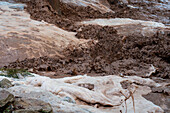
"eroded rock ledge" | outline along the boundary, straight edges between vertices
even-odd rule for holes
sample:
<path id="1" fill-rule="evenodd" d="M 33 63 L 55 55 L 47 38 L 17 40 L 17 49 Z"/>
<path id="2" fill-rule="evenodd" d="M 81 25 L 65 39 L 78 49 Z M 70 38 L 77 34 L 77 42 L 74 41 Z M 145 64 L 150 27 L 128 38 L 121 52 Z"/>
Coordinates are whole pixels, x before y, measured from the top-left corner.
<path id="1" fill-rule="evenodd" d="M 10 80 L 14 86 L 4 90 L 11 92 L 15 97 L 22 98 L 26 98 L 25 102 L 30 104 L 31 99 L 35 99 L 51 104 L 54 113 L 60 112 L 65 113 L 74 113 L 78 112 L 85 113 L 111 113 L 126 112 L 130 113 L 134 112 L 141 113 L 149 112 L 158 113 L 163 113 L 162 108 L 145 99 L 142 95 L 145 95 L 151 92 L 151 87 L 159 87 L 164 84 L 159 84 L 150 79 L 143 78 L 135 76 L 131 77 L 127 76 L 123 77 L 113 75 L 102 77 L 91 77 L 84 75 L 85 76 L 68 77 L 60 79 L 53 79 L 46 77 L 44 77 L 34 74 L 33 73 L 34 77 L 27 77 L 22 79 L 18 79 L 8 78 L 0 76 L 0 80 L 5 78 Z M 33 100 L 31 104 L 37 103 Z M 30 107 L 23 106 L 25 109 Z"/>

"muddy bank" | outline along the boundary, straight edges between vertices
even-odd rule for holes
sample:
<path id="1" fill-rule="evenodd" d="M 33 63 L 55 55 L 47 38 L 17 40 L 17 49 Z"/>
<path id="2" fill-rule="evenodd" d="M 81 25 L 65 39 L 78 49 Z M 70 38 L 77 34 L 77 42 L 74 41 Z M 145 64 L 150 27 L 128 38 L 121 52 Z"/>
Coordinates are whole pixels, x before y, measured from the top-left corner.
<path id="1" fill-rule="evenodd" d="M 153 20 L 148 16 L 152 13 L 139 8 L 133 8 L 124 3 L 124 4 L 118 2 L 116 3 L 110 3 L 110 8 L 116 13 L 102 13 L 99 11 L 87 6 L 87 7 L 76 6 L 68 4 L 60 3 L 60 14 L 52 9 L 52 7 L 44 0 L 27 0 L 27 11 L 31 14 L 31 18 L 39 21 L 43 20 L 49 23 L 52 23 L 64 29 L 78 32 L 76 36 L 81 39 L 91 39 L 91 48 L 84 48 L 79 45 L 79 47 L 68 47 L 62 54 L 66 55 L 64 59 L 59 58 L 42 57 L 35 59 L 26 59 L 20 62 L 19 61 L 12 63 L 7 67 L 18 68 L 24 68 L 28 69 L 32 68 L 36 71 L 53 71 L 57 73 L 54 75 L 74 75 L 88 73 L 86 74 L 99 75 L 113 74 L 132 75 L 144 76 L 151 71 L 149 67 L 155 67 L 156 69 L 154 76 L 157 76 L 165 78 L 169 78 L 169 55 L 169 31 L 162 35 L 161 32 L 149 37 L 137 36 L 130 35 L 125 37 L 117 34 L 117 30 L 112 27 L 90 26 L 74 25 L 75 22 L 81 21 L 86 19 L 99 18 L 112 18 L 116 17 L 140 19 L 149 20 Z M 135 6 L 140 6 L 145 7 L 144 3 L 138 2 L 134 2 Z M 154 4 L 150 2 L 145 5 L 149 8 L 148 4 Z M 159 19 L 159 14 L 155 13 L 158 16 L 154 18 Z M 162 10 L 167 14 L 167 10 Z M 99 42 L 97 43 L 93 40 L 98 40 Z M 129 5 L 133 3 L 130 1 Z"/>
<path id="2" fill-rule="evenodd" d="M 81 21 L 85 19 L 100 18 L 123 17 L 128 17 L 138 19 L 151 19 L 143 16 L 145 15 L 141 11 L 146 11 L 135 8 L 130 8 L 127 4 L 113 3 L 110 4 L 111 8 L 117 13 L 104 13 L 104 14 L 97 10 L 95 10 L 90 7 L 85 7 L 75 6 L 67 4 L 61 3 L 61 14 L 59 14 L 55 11 L 52 8 L 45 0 L 31 0 L 27 2 L 27 11 L 31 14 L 31 18 L 35 19 L 40 21 L 43 20 L 49 23 L 52 23 L 64 29 L 73 31 L 77 31 L 76 37 L 80 39 L 92 39 L 89 43 L 90 48 L 85 48 L 81 44 L 78 46 L 69 46 L 61 53 L 65 56 L 64 58 L 52 57 L 43 57 L 31 59 L 26 59 L 22 61 L 17 61 L 6 67 L 11 68 L 21 68 L 30 69 L 34 72 L 37 73 L 45 71 L 52 71 L 54 76 L 66 76 L 82 74 L 86 73 L 93 76 L 98 75 L 118 74 L 123 75 L 132 75 L 143 76 L 147 75 L 154 70 L 156 70 L 153 75 L 164 78 L 169 78 L 170 68 L 169 59 L 169 55 L 170 45 L 169 47 L 170 37 L 169 39 L 170 34 L 168 29 L 163 35 L 161 31 L 154 35 L 150 36 L 140 36 L 135 33 L 125 36 L 123 36 L 117 33 L 118 31 L 114 27 L 91 26 L 78 25 L 74 25 L 75 22 Z M 143 28 L 138 25 L 137 24 L 136 28 L 140 27 L 139 32 Z M 134 5 L 141 5 L 138 2 Z M 146 13 L 148 17 L 150 13 Z M 95 40 L 99 40 L 97 44 Z"/>
<path id="3" fill-rule="evenodd" d="M 166 77 L 164 78 L 169 78 L 170 69 L 169 68 L 170 64 L 169 58 L 170 60 L 170 55 L 169 53 L 170 47 L 169 43 L 170 39 L 170 33 L 169 29 L 163 36 L 160 31 L 155 35 L 151 37 L 141 37 L 133 35 L 129 36 L 122 36 L 116 35 L 116 32 L 113 27 L 87 26 L 83 28 L 82 27 L 82 31 L 78 32 L 76 36 L 79 38 L 83 38 L 88 39 L 88 38 L 97 39 L 99 40 L 92 53 L 95 57 L 100 56 L 100 55 L 105 58 L 108 62 L 112 64 L 114 68 L 112 70 L 119 70 L 119 72 L 126 74 L 133 75 L 133 71 L 145 70 L 145 66 L 153 64 L 157 69 L 157 72 L 154 74 L 157 76 Z M 123 61 L 125 65 L 124 65 L 126 67 L 121 68 L 121 61 Z M 124 68 L 128 69 L 126 70 L 120 70 Z M 115 69 L 115 67 L 120 67 L 117 69 Z M 117 63 L 119 65 L 113 65 Z M 126 63 L 129 64 L 130 65 L 126 65 Z M 139 74 L 137 75 L 141 75 L 143 73 Z"/>
<path id="4" fill-rule="evenodd" d="M 170 78 L 169 74 L 170 72 L 169 66 L 170 67 L 169 55 L 170 45 L 169 47 L 170 37 L 169 39 L 170 32 L 168 31 L 163 35 L 159 32 L 155 35 L 151 37 L 145 37 L 129 36 L 125 37 L 117 34 L 117 30 L 112 27 L 105 27 L 89 25 L 90 26 L 84 26 L 81 31 L 78 32 L 76 36 L 79 38 L 88 39 L 90 38 L 92 41 L 88 42 L 91 48 L 85 48 L 80 45 L 77 47 L 71 46 L 62 53 L 67 57 L 63 59 L 55 57 L 56 58 L 43 57 L 36 59 L 25 59 L 24 61 L 11 63 L 8 67 L 17 68 L 24 68 L 28 69 L 33 68 L 34 72 L 43 71 L 55 71 L 55 76 L 59 75 L 61 76 L 67 75 L 71 75 L 86 74 L 95 76 L 96 75 L 105 75 L 112 74 L 130 75 L 128 76 L 135 75 L 144 77 L 148 77 L 148 74 L 155 69 L 156 71 L 151 75 L 164 78 Z M 99 40 L 96 44 L 95 40 Z"/>

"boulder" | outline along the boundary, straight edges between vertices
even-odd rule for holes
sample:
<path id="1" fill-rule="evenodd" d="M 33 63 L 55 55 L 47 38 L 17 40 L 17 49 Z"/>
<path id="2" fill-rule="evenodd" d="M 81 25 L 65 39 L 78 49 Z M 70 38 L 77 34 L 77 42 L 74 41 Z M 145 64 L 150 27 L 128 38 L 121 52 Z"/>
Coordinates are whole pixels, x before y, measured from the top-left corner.
<path id="1" fill-rule="evenodd" d="M 11 82 L 7 79 L 4 79 L 0 81 L 0 87 L 3 88 L 7 88 L 12 87 L 12 86 Z"/>
<path id="2" fill-rule="evenodd" d="M 16 110 L 15 109 L 14 113 L 36 113 L 41 112 L 48 113 L 52 113 L 52 108 L 50 104 L 40 100 L 34 99 L 18 98 L 16 98 L 14 104 L 14 106 Z"/>
<path id="3" fill-rule="evenodd" d="M 5 105 L 13 101 L 14 101 L 14 95 L 5 90 L 1 90 L 0 93 L 0 108 L 4 107 Z"/>

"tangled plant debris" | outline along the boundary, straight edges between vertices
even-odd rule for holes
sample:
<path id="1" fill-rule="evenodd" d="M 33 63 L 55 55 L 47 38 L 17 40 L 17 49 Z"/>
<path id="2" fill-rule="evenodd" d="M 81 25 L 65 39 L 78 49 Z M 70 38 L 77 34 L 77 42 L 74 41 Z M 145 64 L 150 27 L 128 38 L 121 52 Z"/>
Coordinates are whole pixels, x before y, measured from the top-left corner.
<path id="1" fill-rule="evenodd" d="M 20 78 L 28 76 L 31 76 L 31 73 L 26 70 L 22 69 L 11 69 L 7 68 L 9 69 L 3 68 L 1 69 L 0 70 L 0 76 L 10 77 L 15 78 Z"/>

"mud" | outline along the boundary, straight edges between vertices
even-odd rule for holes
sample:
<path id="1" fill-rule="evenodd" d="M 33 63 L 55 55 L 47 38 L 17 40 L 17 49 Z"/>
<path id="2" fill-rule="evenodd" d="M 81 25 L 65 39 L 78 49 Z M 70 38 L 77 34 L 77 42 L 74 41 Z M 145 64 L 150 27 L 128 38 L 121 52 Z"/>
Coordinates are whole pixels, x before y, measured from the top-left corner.
<path id="1" fill-rule="evenodd" d="M 169 17 L 166 15 L 170 15 L 169 10 L 169 9 L 165 7 L 164 10 L 160 10 L 162 9 L 157 7 L 156 6 L 155 4 L 151 2 L 150 5 L 147 1 L 145 2 L 140 2 L 142 1 L 134 2 L 129 2 L 129 4 L 122 4 L 118 2 L 117 3 L 113 3 L 107 4 L 115 13 L 112 12 L 102 13 L 98 10 L 96 10 L 88 6 L 87 7 L 77 6 L 60 2 L 59 6 L 60 8 L 59 10 L 55 11 L 46 0 L 28 0 L 23 2 L 25 3 L 27 4 L 27 8 L 26 9 L 30 14 L 32 19 L 42 21 L 42 20 L 56 25 L 60 27 L 61 28 L 71 31 L 77 31 L 80 26 L 74 24 L 76 22 L 88 19 L 103 18 L 128 18 L 144 20 L 151 20 L 164 23 L 165 24 L 170 24 Z M 23 1 L 19 0 L 22 3 Z M 131 7 L 128 5 L 132 5 Z"/>
<path id="2" fill-rule="evenodd" d="M 116 30 L 112 27 L 108 27 L 94 26 L 90 25 L 88 26 L 84 26 L 81 31 L 78 32 L 76 36 L 79 38 L 87 39 L 91 38 L 92 41 L 88 43 L 91 47 L 90 49 L 84 48 L 80 46 L 78 47 L 68 47 L 63 53 L 66 57 L 62 59 L 56 57 L 54 58 L 44 57 L 36 59 L 25 59 L 24 61 L 11 63 L 8 67 L 17 68 L 24 68 L 28 69 L 33 68 L 34 72 L 43 71 L 52 71 L 56 72 L 54 76 L 61 75 L 59 76 L 85 74 L 96 76 L 99 75 L 118 74 L 123 76 L 124 75 L 128 75 L 130 76 L 135 75 L 145 77 L 145 75 L 151 72 L 150 67 L 154 66 L 156 68 L 156 72 L 151 76 L 155 76 L 165 78 L 170 78 L 169 74 L 170 72 L 170 64 L 169 58 L 170 60 L 169 54 L 170 46 L 169 44 L 170 40 L 169 35 L 170 37 L 170 31 L 163 35 L 158 32 L 155 36 L 151 37 L 137 37 L 129 36 L 124 40 L 122 36 L 118 35 Z M 98 43 L 93 42 L 97 39 Z"/>
<path id="3" fill-rule="evenodd" d="M 107 59 L 108 63 L 113 65 L 110 67 L 115 67 L 111 70 L 119 70 L 119 72 L 123 73 L 127 75 L 133 75 L 133 70 L 139 72 L 139 70 L 146 70 L 144 69 L 148 67 L 147 66 L 152 64 L 157 68 L 157 72 L 154 75 L 166 78 L 166 77 L 169 78 L 170 68 L 169 70 L 170 62 L 170 52 L 169 54 L 170 47 L 169 43 L 170 39 L 170 31 L 167 31 L 167 33 L 163 35 L 159 32 L 154 36 L 152 37 L 141 37 L 133 36 L 133 35 L 125 37 L 116 35 L 116 31 L 111 27 L 90 26 L 85 26 L 87 27 L 82 28 L 82 31 L 78 32 L 76 36 L 79 38 L 83 38 L 88 39 L 89 37 L 93 39 L 98 39 L 99 41 L 95 47 L 93 51 L 94 57 L 96 57 L 100 55 L 106 59 Z M 120 69 L 126 68 L 128 70 L 122 70 Z M 139 73 L 135 75 L 140 75 L 143 73 Z M 123 64 L 121 67 L 121 62 L 123 62 Z M 116 73 L 111 73 L 114 74 Z"/>
<path id="4" fill-rule="evenodd" d="M 115 11 L 115 15 L 116 13 L 118 17 L 123 18 L 128 18 L 144 20 L 149 20 L 158 22 L 163 23 L 169 25 L 170 23 L 170 18 L 166 15 L 170 15 L 169 6 L 169 5 L 168 1 L 156 0 L 151 0 L 153 1 L 147 0 L 123 0 L 125 1 L 129 1 L 126 3 L 119 3 L 121 2 L 115 3 L 111 3 L 110 5 L 112 10 Z M 118 1 L 120 0 L 116 0 L 114 1 Z"/>
<path id="5" fill-rule="evenodd" d="M 97 10 L 95 10 L 88 6 L 89 7 L 80 7 L 62 3 L 60 3 L 60 13 L 58 13 L 58 11 L 53 10 L 53 9 L 50 5 L 46 0 L 31 0 L 30 2 L 26 2 L 27 4 L 27 10 L 30 14 L 32 19 L 39 20 L 39 21 L 43 20 L 49 23 L 55 24 L 61 28 L 71 31 L 75 31 L 77 26 L 74 25 L 75 22 L 80 21 L 85 19 L 100 18 L 104 18 L 104 17 L 108 18 L 113 17 L 114 14 L 112 13 L 106 13 L 104 14 Z"/>
<path id="6" fill-rule="evenodd" d="M 134 36 L 132 35 L 125 37 L 117 34 L 117 30 L 112 27 L 108 27 L 94 26 L 91 25 L 87 26 L 79 25 L 75 25 L 75 21 L 76 22 L 88 19 L 97 18 L 114 18 L 116 17 L 149 20 L 152 20 L 161 22 L 166 23 L 161 17 L 162 16 L 166 18 L 169 13 L 168 9 L 162 10 L 157 10 L 153 2 L 149 4 L 146 2 L 129 2 L 129 4 L 115 3 L 110 3 L 111 9 L 116 13 L 101 13 L 100 11 L 92 9 L 91 7 L 85 7 L 75 6 L 68 4 L 60 3 L 60 14 L 54 10 L 45 0 L 30 0 L 26 2 L 27 4 L 27 10 L 30 14 L 32 19 L 43 21 L 54 24 L 64 29 L 71 31 L 77 31 L 77 37 L 84 39 L 91 39 L 92 41 L 88 44 L 92 47 L 88 49 L 80 45 L 77 47 L 68 47 L 63 53 L 65 56 L 65 58 L 54 57 L 52 58 L 48 56 L 34 59 L 26 59 L 22 61 L 17 61 L 6 67 L 11 68 L 17 68 L 32 69 L 36 73 L 40 73 L 44 71 L 50 71 L 55 72 L 54 77 L 63 76 L 68 76 L 82 74 L 86 74 L 95 76 L 97 75 L 120 74 L 121 76 L 126 75 L 132 76 L 130 75 L 144 76 L 149 73 L 152 66 L 156 68 L 156 72 L 151 76 L 155 76 L 165 78 L 170 78 L 170 60 L 170 52 L 169 54 L 170 46 L 169 44 L 170 40 L 170 33 L 168 30 L 164 35 L 159 32 L 155 35 L 151 37 Z M 129 7 L 129 5 L 133 4 L 135 8 Z M 97 44 L 94 40 L 98 40 Z M 153 14 L 156 15 L 158 16 L 153 16 Z M 148 9 L 152 8 L 152 10 Z"/>

